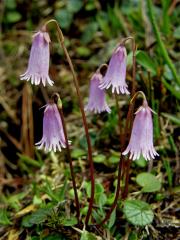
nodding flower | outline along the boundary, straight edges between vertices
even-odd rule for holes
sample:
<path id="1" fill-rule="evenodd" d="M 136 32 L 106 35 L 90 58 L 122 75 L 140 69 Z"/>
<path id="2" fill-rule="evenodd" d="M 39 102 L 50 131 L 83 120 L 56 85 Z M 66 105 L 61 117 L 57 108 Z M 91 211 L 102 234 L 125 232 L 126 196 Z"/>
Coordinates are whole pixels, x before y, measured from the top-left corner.
<path id="1" fill-rule="evenodd" d="M 33 37 L 33 41 L 30 53 L 30 59 L 29 57 L 28 67 L 25 73 L 21 75 L 20 74 L 20 79 L 23 80 L 29 81 L 30 79 L 32 84 L 39 85 L 42 81 L 42 83 L 45 87 L 47 83 L 52 86 L 54 82 L 50 79 L 49 74 L 49 64 L 50 52 L 49 48 L 50 38 L 48 33 L 44 31 L 38 31 Z"/>
<path id="2" fill-rule="evenodd" d="M 124 45 L 119 45 L 115 50 L 113 53 L 109 63 L 109 65 L 106 73 L 101 84 L 99 85 L 100 89 L 107 89 L 111 87 L 112 85 L 112 93 L 116 92 L 118 94 L 122 93 L 123 94 L 129 94 L 129 92 L 127 88 L 128 87 L 125 80 L 126 78 L 126 55 L 127 57 L 126 49 Z"/>
<path id="3" fill-rule="evenodd" d="M 125 155 L 129 153 L 130 153 L 130 159 L 131 159 L 135 160 L 140 158 L 140 154 L 141 155 L 147 160 L 153 159 L 156 157 L 154 156 L 159 156 L 159 155 L 156 151 L 153 145 L 153 127 L 152 114 L 152 110 L 148 105 L 147 101 L 144 99 L 143 101 L 143 105 L 136 111 L 135 116 L 136 114 L 133 124 L 130 140 L 128 145 L 124 152 L 121 154 Z"/>
<path id="4" fill-rule="evenodd" d="M 66 148 L 66 145 L 64 133 L 63 129 L 62 122 L 57 106 L 55 103 L 48 103 L 44 111 L 43 124 L 43 136 L 41 140 L 37 143 L 36 142 L 36 146 L 37 144 L 39 149 L 45 148 L 45 151 L 49 151 L 53 150 L 55 153 L 57 149 L 61 152 L 61 148 Z"/>
<path id="5" fill-rule="evenodd" d="M 103 77 L 101 73 L 97 70 L 97 71 L 92 77 L 90 81 L 90 85 L 89 96 L 88 103 L 85 107 L 85 111 L 88 111 L 96 113 L 100 113 L 104 111 L 110 113 L 111 111 L 109 107 L 106 102 L 105 96 L 105 92 L 104 90 L 99 88 L 99 84 L 103 81 Z"/>

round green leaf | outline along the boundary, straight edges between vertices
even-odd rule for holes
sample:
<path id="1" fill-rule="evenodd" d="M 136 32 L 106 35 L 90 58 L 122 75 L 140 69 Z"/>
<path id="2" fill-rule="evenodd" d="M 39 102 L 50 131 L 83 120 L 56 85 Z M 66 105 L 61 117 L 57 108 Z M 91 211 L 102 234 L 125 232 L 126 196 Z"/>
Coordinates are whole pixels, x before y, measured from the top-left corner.
<path id="1" fill-rule="evenodd" d="M 33 214 L 27 215 L 25 216 L 22 221 L 22 226 L 27 227 L 31 227 L 35 224 L 39 224 L 44 222 L 51 213 L 52 210 L 50 209 L 38 209 L 37 211 L 32 213 Z"/>
<path id="2" fill-rule="evenodd" d="M 143 156 L 139 156 L 141 157 L 137 160 L 133 162 L 137 165 L 137 166 L 142 167 L 142 168 L 147 166 L 147 162 L 144 158 Z"/>
<path id="3" fill-rule="evenodd" d="M 62 224 L 65 226 L 73 226 L 77 224 L 77 219 L 75 217 L 71 216 L 71 218 L 67 218 L 63 219 Z"/>
<path id="4" fill-rule="evenodd" d="M 71 154 L 72 158 L 75 158 L 76 159 L 85 155 L 86 155 L 86 152 L 84 150 L 77 148 L 73 150 Z"/>
<path id="5" fill-rule="evenodd" d="M 6 18 L 7 16 L 7 22 L 12 23 L 19 22 L 17 21 L 21 20 L 21 16 L 22 18 L 21 14 L 15 11 L 10 11 L 12 12 L 8 12 Z"/>
<path id="6" fill-rule="evenodd" d="M 159 191 L 161 187 L 161 184 L 159 180 L 157 179 L 156 178 L 153 174 L 144 172 L 145 173 L 141 173 L 136 177 L 136 181 L 142 188 L 143 186 L 142 191 L 145 192 L 150 192 Z"/>
<path id="7" fill-rule="evenodd" d="M 124 204 L 123 213 L 124 211 L 125 217 L 126 217 L 128 221 L 134 225 L 143 226 L 150 224 L 153 220 L 154 215 L 149 204 L 143 201 L 137 200 L 126 200 Z"/>
<path id="8" fill-rule="evenodd" d="M 105 161 L 106 157 L 105 155 L 99 154 L 93 158 L 94 162 L 99 163 L 103 163 Z"/>
<path id="9" fill-rule="evenodd" d="M 120 157 L 118 156 L 114 156 L 114 155 L 110 157 L 109 156 L 108 162 L 112 164 L 116 164 L 120 161 Z"/>
<path id="10" fill-rule="evenodd" d="M 89 56 L 91 54 L 91 50 L 87 47 L 81 46 L 76 48 L 76 53 L 77 51 L 78 56 L 85 57 Z"/>

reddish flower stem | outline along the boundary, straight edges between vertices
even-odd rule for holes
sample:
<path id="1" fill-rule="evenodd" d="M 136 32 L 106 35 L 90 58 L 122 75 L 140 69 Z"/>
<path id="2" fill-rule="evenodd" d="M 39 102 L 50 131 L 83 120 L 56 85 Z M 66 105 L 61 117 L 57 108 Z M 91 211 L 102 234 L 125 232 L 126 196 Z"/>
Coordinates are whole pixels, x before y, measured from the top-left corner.
<path id="1" fill-rule="evenodd" d="M 134 39 L 132 41 L 133 59 L 132 79 L 132 90 L 131 97 L 133 98 L 134 94 L 135 96 L 136 86 L 136 80 L 135 82 L 136 74 L 136 58 L 135 54 L 136 50 L 136 45 Z M 125 179 L 125 185 L 124 190 L 122 194 L 122 198 L 125 199 L 127 197 L 129 184 L 129 174 L 131 162 L 131 160 L 128 154 L 128 158 L 126 168 L 124 169 Z M 129 114 L 129 124 L 127 125 L 127 129 L 124 130 L 127 131 L 127 136 L 128 135 L 129 135 L 128 133 L 130 133 L 132 129 L 133 118 L 134 106 L 134 100 L 131 104 L 131 110 Z M 129 139 L 129 136 L 128 137 Z M 125 140 L 126 142 L 126 139 Z"/>
<path id="2" fill-rule="evenodd" d="M 120 183 L 122 175 L 122 171 L 124 167 L 124 157 L 121 152 L 121 154 L 120 159 L 118 167 L 118 173 L 117 186 L 114 200 L 112 205 L 110 209 L 103 220 L 102 221 L 98 226 L 103 225 L 110 217 L 114 209 L 116 208 L 121 188 Z M 136 46 L 135 41 L 133 37 L 129 37 L 125 39 L 119 44 L 124 44 L 127 42 L 125 41 L 131 40 L 132 42 L 133 60 L 132 79 L 132 96 L 134 96 L 136 88 L 135 83 L 136 67 L 135 56 Z M 124 140 L 122 146 L 122 152 L 124 149 L 127 138 L 129 127 L 130 125 L 130 129 L 131 129 L 133 117 L 134 103 L 134 102 L 129 105 L 128 115 L 127 113 L 127 115 L 125 131 L 124 136 Z M 127 168 L 126 169 L 126 178 L 127 182 L 129 179 L 129 175 L 127 175 L 127 170 L 129 173 L 129 168 L 130 166 Z M 126 184 L 125 189 L 128 190 L 128 184 Z M 129 166 L 130 164 L 130 160 L 128 158 L 128 160 Z M 119 111 L 121 110 L 119 109 L 118 109 Z M 116 101 L 117 103 L 117 98 Z"/>
<path id="3" fill-rule="evenodd" d="M 62 104 L 59 104 L 57 103 L 59 102 L 61 103 L 61 100 L 59 94 L 55 93 L 52 97 L 54 101 L 57 105 L 61 119 L 64 133 L 65 139 L 66 144 L 67 156 L 69 162 L 71 175 L 73 186 L 74 194 L 75 198 L 75 202 L 77 214 L 78 223 L 80 223 L 80 208 L 78 196 L 76 184 L 74 172 L 72 160 L 70 150 L 69 144 L 68 140 L 67 131 L 66 125 L 62 108 Z"/>
<path id="4" fill-rule="evenodd" d="M 121 112 L 118 99 L 118 96 L 115 92 L 116 109 L 117 107 L 118 115 L 118 122 L 119 128 L 120 142 L 120 146 L 124 145 L 122 144 L 123 142 L 123 140 L 122 128 L 121 121 Z"/>
<path id="5" fill-rule="evenodd" d="M 114 209 L 116 208 L 118 200 L 120 193 L 121 188 L 120 183 L 122 175 L 122 171 L 124 163 L 124 159 L 125 157 L 121 152 L 120 160 L 118 166 L 118 173 L 117 186 L 114 200 L 112 205 L 110 209 L 106 215 L 105 217 L 100 224 L 96 225 L 98 226 L 103 225 L 110 217 Z M 131 112 L 132 107 L 131 103 L 129 106 L 126 122 L 126 129 L 130 119 L 129 117 Z M 127 136 L 127 132 L 125 132 L 124 140 Z M 124 143 L 123 141 L 122 152 L 124 149 Z"/>
<path id="6" fill-rule="evenodd" d="M 66 144 L 67 152 L 67 156 L 69 160 L 71 174 L 73 186 L 74 191 L 75 199 L 77 214 L 78 224 L 80 221 L 80 208 L 78 196 L 76 184 L 74 173 L 72 160 L 70 152 L 70 149 L 67 136 L 67 132 L 65 123 L 64 116 L 62 109 L 59 109 L 60 117 L 61 115 L 62 124 L 64 132 Z"/>
<path id="7" fill-rule="evenodd" d="M 76 76 L 72 62 L 67 50 L 64 44 L 64 37 L 59 25 L 56 20 L 52 19 L 45 23 L 45 24 L 42 29 L 46 29 L 46 26 L 50 23 L 55 23 L 57 30 L 58 35 L 58 39 L 66 57 L 69 64 L 70 69 L 73 77 L 73 81 L 76 89 L 77 96 L 79 101 L 79 105 L 82 117 L 85 134 L 87 142 L 88 152 L 88 158 L 90 166 L 90 170 L 91 188 L 91 194 L 89 203 L 88 210 L 85 221 L 85 224 L 88 225 L 89 219 L 91 215 L 92 211 L 93 204 L 94 198 L 95 185 L 94 172 L 94 166 L 92 156 L 92 150 L 90 138 L 88 128 L 86 117 L 85 115 L 83 103 L 79 88 L 79 84 Z"/>

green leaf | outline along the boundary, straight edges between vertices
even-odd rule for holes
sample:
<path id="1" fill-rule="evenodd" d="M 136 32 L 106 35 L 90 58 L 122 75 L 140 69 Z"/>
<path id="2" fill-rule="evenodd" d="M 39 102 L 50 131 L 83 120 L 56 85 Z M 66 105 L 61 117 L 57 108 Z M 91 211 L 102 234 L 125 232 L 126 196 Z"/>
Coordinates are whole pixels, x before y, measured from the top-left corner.
<path id="1" fill-rule="evenodd" d="M 96 202 L 100 209 L 101 208 L 106 204 L 107 199 L 106 194 L 102 193 L 98 194 L 95 194 L 95 200 Z"/>
<path id="2" fill-rule="evenodd" d="M 136 178 L 136 181 L 142 188 L 143 186 L 142 191 L 145 192 L 150 192 L 159 191 L 161 187 L 161 183 L 160 182 L 154 175 L 150 173 L 145 172 L 143 173 L 138 174 Z"/>
<path id="3" fill-rule="evenodd" d="M 63 219 L 61 223 L 65 226 L 73 226 L 77 224 L 77 219 L 73 216 L 70 217 L 72 218 L 67 218 Z"/>
<path id="4" fill-rule="evenodd" d="M 175 30 L 173 36 L 175 37 L 173 38 L 180 39 L 180 26 L 178 26 Z"/>
<path id="5" fill-rule="evenodd" d="M 38 161 L 33 159 L 28 156 L 18 153 L 16 154 L 19 156 L 20 160 L 21 161 L 28 165 L 32 166 L 33 167 L 41 167 L 43 163 L 41 163 Z"/>
<path id="6" fill-rule="evenodd" d="M 72 188 L 68 191 L 71 198 L 74 199 L 75 195 L 74 194 L 74 189 Z M 82 192 L 79 190 L 77 190 L 78 197 L 81 199 L 82 197 Z"/>
<path id="7" fill-rule="evenodd" d="M 83 1 L 81 0 L 68 0 L 67 4 L 67 8 L 69 12 L 75 13 L 79 11 L 83 6 Z"/>
<path id="8" fill-rule="evenodd" d="M 17 21 L 21 20 L 21 16 L 22 17 L 20 13 L 13 11 L 12 12 L 8 12 L 6 16 L 7 20 L 7 22 L 12 23 L 19 22 Z"/>
<path id="9" fill-rule="evenodd" d="M 84 2 L 85 6 L 85 10 L 87 11 L 91 11 L 95 9 L 96 9 L 97 5 L 95 1 L 92 0 Z"/>
<path id="10" fill-rule="evenodd" d="M 51 209 L 38 209 L 37 211 L 31 214 L 24 217 L 22 221 L 22 226 L 27 227 L 32 227 L 33 225 L 42 223 L 46 220 L 49 215 L 51 215 Z"/>
<path id="11" fill-rule="evenodd" d="M 64 29 L 68 29 L 70 26 L 72 22 L 73 18 L 73 14 L 70 12 L 66 10 L 68 9 L 60 9 L 55 12 L 55 17 L 58 22 L 59 23 L 61 28 Z"/>
<path id="12" fill-rule="evenodd" d="M 86 44 L 92 41 L 92 39 L 93 39 L 96 32 L 98 28 L 98 26 L 97 22 L 91 22 L 87 24 L 85 29 L 84 30 L 82 35 L 81 38 L 82 43 Z"/>
<path id="13" fill-rule="evenodd" d="M 111 28 L 114 35 L 115 35 L 119 34 L 117 33 L 121 31 L 121 22 L 120 22 L 118 17 L 117 14 L 116 7 L 112 8 L 111 8 L 109 4 L 107 11 L 108 9 L 107 13 L 108 11 L 108 16 L 110 23 Z"/>
<path id="14" fill-rule="evenodd" d="M 6 198 L 6 203 L 8 203 L 10 207 L 16 209 L 16 211 L 19 211 L 21 207 L 21 203 L 22 201 L 20 200 L 24 199 L 25 195 L 26 197 L 28 193 L 24 191 L 25 192 L 20 192 L 20 193 L 8 196 L 7 200 Z"/>
<path id="15" fill-rule="evenodd" d="M 86 151 L 85 151 L 81 149 L 76 148 L 76 149 L 73 150 L 71 154 L 72 158 L 78 159 L 78 158 L 86 155 Z"/>
<path id="16" fill-rule="evenodd" d="M 163 164 L 165 168 L 167 174 L 169 186 L 172 187 L 173 183 L 173 171 L 170 164 L 168 160 L 163 160 Z"/>
<path id="17" fill-rule="evenodd" d="M 6 209 L 4 209 L 0 208 L 0 225 L 10 225 L 11 223 L 11 222 L 8 217 L 8 213 L 7 213 Z"/>
<path id="18" fill-rule="evenodd" d="M 111 164 L 117 164 L 120 160 L 120 156 L 112 156 L 108 158 L 108 162 Z"/>
<path id="19" fill-rule="evenodd" d="M 86 216 L 88 211 L 88 206 L 84 206 L 86 207 L 80 209 L 81 215 L 82 215 Z"/>
<path id="20" fill-rule="evenodd" d="M 116 220 L 116 209 L 114 209 L 112 213 L 108 222 L 108 227 L 109 229 L 112 228 L 112 227 L 114 224 Z"/>
<path id="21" fill-rule="evenodd" d="M 106 203 L 108 205 L 112 205 L 114 201 L 114 196 L 115 198 L 114 193 L 111 193 L 108 197 Z M 116 183 L 116 185 L 117 185 L 117 184 Z"/>
<path id="22" fill-rule="evenodd" d="M 166 195 L 165 197 L 165 194 L 159 193 L 157 193 L 155 197 L 155 200 L 158 201 L 163 201 L 161 200 L 165 199 Z"/>
<path id="23" fill-rule="evenodd" d="M 86 192 L 88 197 L 90 197 L 91 193 L 91 182 L 85 182 L 84 187 L 85 185 Z"/>
<path id="24" fill-rule="evenodd" d="M 172 73 L 171 70 L 167 64 L 164 64 L 164 74 L 163 74 L 165 78 L 166 79 L 170 81 L 173 81 L 173 77 L 174 78 Z"/>
<path id="25" fill-rule="evenodd" d="M 155 34 L 155 35 L 161 55 L 164 59 L 164 60 L 168 65 L 171 70 L 174 77 L 174 82 L 175 80 L 177 84 L 180 84 L 180 79 L 178 75 L 175 67 L 170 57 L 169 56 L 168 52 L 164 43 L 161 38 L 161 36 L 156 20 L 155 16 L 154 11 L 153 1 L 151 0 L 147 0 L 147 7 L 149 14 L 149 15 L 153 30 Z"/>
<path id="26" fill-rule="evenodd" d="M 157 68 L 154 62 L 149 56 L 146 52 L 139 50 L 136 54 L 136 61 L 146 69 L 150 71 L 154 74 L 156 74 Z"/>
<path id="27" fill-rule="evenodd" d="M 138 237 L 136 232 L 131 232 L 128 238 L 128 240 L 138 240 Z"/>
<path id="28" fill-rule="evenodd" d="M 43 240 L 67 240 L 67 238 L 66 238 L 60 234 L 58 233 L 53 233 L 55 234 L 51 234 L 47 236 L 43 237 Z M 38 238 L 39 240 L 39 237 Z"/>
<path id="29" fill-rule="evenodd" d="M 100 194 L 104 192 L 104 188 L 102 184 L 98 182 L 96 182 L 95 185 L 95 195 L 96 195 Z M 90 197 L 91 193 L 91 182 L 85 182 L 85 187 L 88 197 Z"/>
<path id="30" fill-rule="evenodd" d="M 170 84 L 163 78 L 162 77 L 162 81 L 164 85 L 176 98 L 180 100 L 180 91 L 175 89 L 174 85 L 173 87 L 172 84 Z"/>
<path id="31" fill-rule="evenodd" d="M 99 163 L 104 163 L 104 162 L 106 158 L 106 156 L 101 154 L 96 155 L 98 156 L 93 157 L 94 162 Z"/>
<path id="32" fill-rule="evenodd" d="M 77 55 L 81 56 L 82 57 L 86 57 L 90 55 L 91 54 L 91 50 L 87 47 L 81 46 L 76 48 Z"/>
<path id="33" fill-rule="evenodd" d="M 180 118 L 175 116 L 171 114 L 166 113 L 162 113 L 162 115 L 171 121 L 179 126 L 180 126 Z"/>
<path id="34" fill-rule="evenodd" d="M 42 202 L 42 200 L 39 196 L 35 195 L 34 194 L 33 200 L 33 204 L 36 205 L 40 205 Z"/>
<path id="35" fill-rule="evenodd" d="M 143 201 L 137 200 L 127 200 L 124 202 L 124 206 L 123 211 L 128 221 L 134 225 L 141 226 L 145 226 L 153 222 L 154 215 L 149 204 Z"/>
<path id="36" fill-rule="evenodd" d="M 67 179 L 65 179 L 64 184 L 61 188 L 56 188 L 58 189 L 53 190 L 51 185 L 49 181 L 47 180 L 46 179 L 46 184 L 41 190 L 41 191 L 46 193 L 54 202 L 60 202 L 64 200 L 65 192 L 67 188 Z"/>
<path id="37" fill-rule="evenodd" d="M 5 1 L 4 2 L 5 6 L 7 9 L 11 9 L 11 10 L 16 8 L 16 4 L 17 6 L 16 1 L 17 0 L 7 0 Z"/>
<path id="38" fill-rule="evenodd" d="M 99 12 L 98 13 L 96 17 L 96 19 L 98 23 L 100 28 L 106 37 L 109 38 L 112 36 L 112 32 L 109 25 L 108 16 L 106 12 L 101 11 Z"/>
<path id="39" fill-rule="evenodd" d="M 80 240 L 98 240 L 97 236 L 95 234 L 91 233 L 87 232 L 89 231 L 83 230 Z"/>
<path id="40" fill-rule="evenodd" d="M 65 198 L 65 193 L 67 189 L 67 177 L 64 182 L 64 184 L 59 190 L 58 188 L 56 192 L 55 192 L 58 197 L 59 202 L 63 201 Z"/>
<path id="41" fill-rule="evenodd" d="M 137 165 L 137 166 L 142 167 L 142 168 L 147 166 L 147 162 L 144 158 L 143 156 L 139 156 L 141 157 L 137 160 L 133 162 Z"/>
<path id="42" fill-rule="evenodd" d="M 171 19 L 168 13 L 168 11 L 170 6 L 170 2 L 172 1 L 166 0 L 161 0 L 162 4 L 162 13 L 163 21 L 162 30 L 165 34 L 169 34 L 170 32 L 170 19 Z"/>

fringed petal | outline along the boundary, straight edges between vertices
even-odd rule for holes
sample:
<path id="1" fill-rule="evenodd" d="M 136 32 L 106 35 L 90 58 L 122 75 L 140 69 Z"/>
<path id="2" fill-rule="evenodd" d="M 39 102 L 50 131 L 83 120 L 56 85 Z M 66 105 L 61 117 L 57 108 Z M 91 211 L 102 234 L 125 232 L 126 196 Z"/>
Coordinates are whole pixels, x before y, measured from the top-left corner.
<path id="1" fill-rule="evenodd" d="M 126 155 L 130 152 L 130 159 L 134 160 L 139 159 L 141 155 L 147 160 L 150 160 L 155 158 L 155 156 L 159 156 L 159 155 L 155 150 L 153 146 L 153 127 L 152 116 L 151 111 L 146 102 L 146 104 L 144 104 L 136 111 L 131 134 L 130 140 L 128 145 L 124 152 L 121 154 Z"/>

